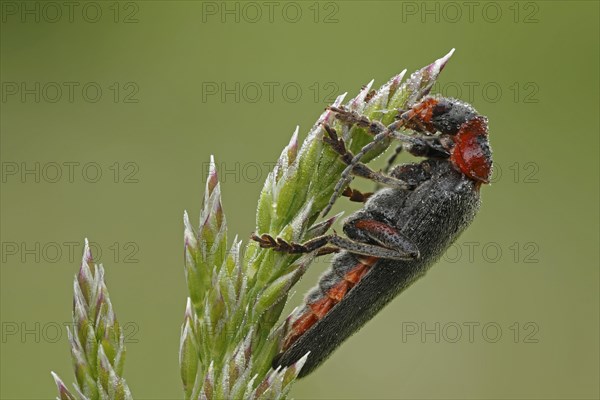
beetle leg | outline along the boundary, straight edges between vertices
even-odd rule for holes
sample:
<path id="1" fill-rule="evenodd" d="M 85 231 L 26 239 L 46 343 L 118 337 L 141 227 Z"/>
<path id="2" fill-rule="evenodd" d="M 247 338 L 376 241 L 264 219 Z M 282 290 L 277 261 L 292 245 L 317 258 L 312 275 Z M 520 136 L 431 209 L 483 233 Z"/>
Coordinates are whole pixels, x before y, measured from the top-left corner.
<path id="1" fill-rule="evenodd" d="M 419 251 L 416 245 L 403 235 L 394 227 L 384 222 L 371 219 L 358 219 L 344 225 L 344 230 L 348 236 L 360 241 L 372 240 L 384 247 L 405 254 L 412 254 L 415 258 L 419 258 Z"/>
<path id="2" fill-rule="evenodd" d="M 357 190 L 353 189 L 349 187 L 345 187 L 347 188 L 342 192 L 342 196 L 347 197 L 348 197 L 350 201 L 357 202 L 361 202 L 363 203 L 367 201 L 369 197 L 373 196 L 373 192 L 363 193 Z"/>
<path id="3" fill-rule="evenodd" d="M 354 175 L 360 176 L 391 187 L 402 189 L 412 189 L 412 186 L 401 180 L 373 170 L 363 163 L 359 162 L 360 158 L 387 135 L 387 131 L 382 132 L 377 135 L 373 141 L 363 147 L 357 155 L 353 155 L 346 147 L 343 139 L 338 137 L 336 130 L 324 123 L 324 127 L 328 135 L 323 138 L 326 143 L 330 144 L 333 150 L 340 154 L 340 159 L 348 166 L 342 173 L 340 179 L 336 185 L 334 191 L 328 204 L 323 211 L 323 215 L 327 214 L 342 191 L 347 185 Z"/>
<path id="4" fill-rule="evenodd" d="M 325 216 L 330 210 L 340 193 L 347 185 L 354 175 L 366 178 L 375 182 L 380 183 L 393 188 L 409 190 L 413 189 L 415 186 L 398 179 L 380 172 L 376 172 L 363 163 L 358 162 L 349 164 L 347 168 L 343 172 L 336 186 L 328 204 L 323 211 L 323 216 Z"/>
<path id="5" fill-rule="evenodd" d="M 317 250 L 316 254 L 316 258 L 317 257 L 334 253 L 338 253 L 340 250 L 339 248 L 331 246 L 326 246 Z"/>
<path id="6" fill-rule="evenodd" d="M 386 126 L 378 121 L 371 121 L 367 116 L 361 115 L 354 111 L 350 111 L 342 107 L 331 106 L 326 109 L 328 109 L 335 113 L 335 118 L 350 126 L 356 125 L 367 130 L 367 132 L 374 136 L 382 132 L 387 130 Z"/>
<path id="7" fill-rule="evenodd" d="M 398 246 L 394 248 L 385 247 L 377 245 L 373 245 L 356 241 L 335 235 L 332 235 L 330 242 L 340 248 L 356 254 L 375 257 L 384 259 L 401 260 L 411 260 L 419 257 L 419 252 L 414 245 L 404 238 L 405 242 L 398 241 Z"/>
<path id="8" fill-rule="evenodd" d="M 449 157 L 449 154 L 440 143 L 438 138 L 434 138 L 429 135 L 422 136 L 418 135 L 408 135 L 395 131 L 399 128 L 406 122 L 403 120 L 398 120 L 387 127 L 378 121 L 372 121 L 368 118 L 353 111 L 350 111 L 342 107 L 330 107 L 327 108 L 334 112 L 337 119 L 350 125 L 356 125 L 367 130 L 367 132 L 375 136 L 381 133 L 383 133 L 407 144 L 407 149 L 412 155 L 428 157 L 445 158 Z M 387 172 L 397 156 L 402 150 L 402 146 L 398 146 L 388 162 L 387 166 L 385 170 Z M 417 124 L 417 128 L 419 132 L 426 131 L 424 126 L 417 120 L 411 121 Z"/>
<path id="9" fill-rule="evenodd" d="M 263 234 L 259 236 L 255 234 L 252 234 L 251 238 L 259 243 L 261 248 L 270 248 L 276 251 L 294 254 L 309 253 L 313 251 L 323 249 L 329 242 L 329 238 L 334 235 L 321 235 L 302 244 L 292 242 L 288 242 L 280 238 L 274 238 L 268 234 Z"/>
<path id="10" fill-rule="evenodd" d="M 359 162 L 352 171 L 353 175 L 359 176 L 390 187 L 398 189 L 410 190 L 414 189 L 414 185 L 389 175 L 373 170 L 364 164 Z"/>
<path id="11" fill-rule="evenodd" d="M 331 143 L 335 151 L 342 156 L 341 159 L 347 165 L 334 189 L 333 193 L 328 204 L 323 211 L 323 217 L 329 212 L 337 198 L 351 180 L 353 175 L 361 176 L 391 187 L 411 190 L 413 187 L 397 179 L 372 170 L 360 161 L 364 155 L 375 147 L 385 139 L 392 137 L 405 143 L 414 145 L 422 143 L 423 139 L 416 137 L 396 132 L 400 128 L 405 124 L 405 120 L 401 119 L 394 122 L 387 127 L 380 122 L 376 121 L 372 121 L 368 118 L 353 111 L 349 111 L 342 107 L 329 107 L 328 109 L 336 113 L 336 118 L 350 125 L 356 125 L 365 129 L 374 136 L 373 140 L 367 144 L 354 156 L 346 149 L 343 139 L 338 139 L 337 135 L 334 129 L 324 126 L 330 138 L 323 138 L 327 143 Z"/>
<path id="12" fill-rule="evenodd" d="M 342 161 L 347 165 L 335 187 L 329 202 L 323 211 L 323 217 L 329 212 L 342 191 L 352 179 L 352 175 L 360 176 L 391 187 L 411 190 L 414 186 L 380 172 L 375 172 L 360 161 L 364 155 L 385 139 L 391 137 L 407 144 L 408 150 L 412 155 L 440 158 L 448 158 L 449 154 L 440 143 L 438 138 L 430 139 L 401 133 L 396 130 L 404 125 L 404 120 L 398 120 L 386 127 L 380 122 L 371 120 L 365 116 L 341 107 L 329 107 L 328 109 L 334 112 L 337 119 L 350 125 L 356 125 L 366 129 L 370 134 L 374 135 L 374 139 L 363 147 L 355 156 L 346 148 L 343 138 L 338 138 L 336 130 L 325 124 L 323 125 L 329 137 L 324 135 L 323 140 L 331 145 L 333 150 L 340 154 Z M 401 150 L 397 149 L 392 161 Z"/>
<path id="13" fill-rule="evenodd" d="M 316 251 L 316 256 L 320 256 L 329 254 L 339 252 L 340 248 L 331 246 L 326 246 L 333 235 L 324 235 L 317 237 L 302 244 L 292 242 L 288 242 L 280 238 L 273 238 L 271 235 L 267 234 L 260 235 L 252 234 L 251 239 L 258 242 L 261 248 L 269 248 L 279 252 L 283 252 L 291 254 L 295 254 L 308 253 Z"/>
<path id="14" fill-rule="evenodd" d="M 352 160 L 353 156 L 351 152 L 346 149 L 344 138 L 339 138 L 336 130 L 329 125 L 324 122 L 322 125 L 327 133 L 327 135 L 323 135 L 323 141 L 330 145 L 331 149 L 338 153 L 344 163 L 349 164 Z"/>
<path id="15" fill-rule="evenodd" d="M 419 253 L 415 246 L 402 236 L 392 234 L 393 228 L 381 223 L 381 225 L 387 227 L 387 231 L 379 234 L 383 237 L 388 237 L 389 242 L 395 247 L 387 247 L 359 242 L 333 234 L 318 237 L 301 244 L 286 241 L 280 238 L 276 239 L 266 233 L 260 236 L 253 234 L 252 239 L 258 242 L 261 248 L 270 248 L 277 251 L 293 254 L 308 253 L 323 248 L 327 244 L 331 244 L 340 249 L 346 250 L 352 253 L 386 259 L 403 260 L 411 260 L 419 257 Z M 382 231 L 385 228 L 379 227 Z"/>
<path id="16" fill-rule="evenodd" d="M 385 167 L 384 172 L 387 173 L 389 172 L 393 164 L 398 156 L 403 150 L 404 149 L 403 145 L 398 145 L 394 151 L 394 152 L 389 158 L 387 162 Z"/>

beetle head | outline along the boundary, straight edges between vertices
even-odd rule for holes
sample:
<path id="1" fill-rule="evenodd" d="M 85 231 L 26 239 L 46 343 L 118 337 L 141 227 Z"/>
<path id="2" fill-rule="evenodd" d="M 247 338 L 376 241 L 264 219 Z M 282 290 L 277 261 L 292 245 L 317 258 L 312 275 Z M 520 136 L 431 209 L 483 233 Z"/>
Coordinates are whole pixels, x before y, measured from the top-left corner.
<path id="1" fill-rule="evenodd" d="M 428 96 L 418 103 L 405 113 L 401 114 L 400 118 L 405 121 L 404 126 L 417 132 L 433 134 L 438 133 L 454 135 L 459 131 L 461 125 L 478 114 L 471 106 L 458 100 L 449 98 Z"/>

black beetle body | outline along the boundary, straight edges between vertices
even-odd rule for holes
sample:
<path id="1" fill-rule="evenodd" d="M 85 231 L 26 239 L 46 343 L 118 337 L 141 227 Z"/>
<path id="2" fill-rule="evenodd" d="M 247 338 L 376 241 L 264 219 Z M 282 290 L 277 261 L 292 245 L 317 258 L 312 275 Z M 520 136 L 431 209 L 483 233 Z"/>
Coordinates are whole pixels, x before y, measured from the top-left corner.
<path id="1" fill-rule="evenodd" d="M 291 365 L 310 352 L 299 376 L 305 376 L 321 364 L 339 345 L 360 328 L 396 296 L 424 274 L 441 256 L 472 221 L 479 207 L 481 184 L 489 183 L 492 167 L 491 150 L 488 141 L 487 119 L 479 114 L 469 105 L 458 100 L 439 97 L 426 97 L 407 111 L 401 114 L 396 122 L 386 127 L 363 116 L 341 108 L 331 107 L 337 118 L 348 125 L 359 125 L 375 136 L 355 157 L 346 148 L 344 142 L 329 125 L 324 126 L 328 135 L 323 138 L 347 165 L 325 210 L 326 214 L 353 174 L 389 186 L 371 195 L 346 188 L 342 194 L 354 201 L 365 202 L 365 206 L 344 221 L 345 238 L 334 234 L 320 236 L 303 244 L 289 243 L 266 235 L 252 237 L 263 247 L 293 253 L 324 252 L 338 251 L 330 267 L 313 290 L 306 297 L 303 306 L 293 315 L 280 353 L 273 361 L 273 367 Z M 421 162 L 396 166 L 389 175 L 374 171 L 360 161 L 361 157 L 377 143 L 390 137 L 403 141 L 405 150 L 416 156 L 427 157 Z M 411 129 L 416 135 L 406 135 L 398 132 L 398 128 Z"/>

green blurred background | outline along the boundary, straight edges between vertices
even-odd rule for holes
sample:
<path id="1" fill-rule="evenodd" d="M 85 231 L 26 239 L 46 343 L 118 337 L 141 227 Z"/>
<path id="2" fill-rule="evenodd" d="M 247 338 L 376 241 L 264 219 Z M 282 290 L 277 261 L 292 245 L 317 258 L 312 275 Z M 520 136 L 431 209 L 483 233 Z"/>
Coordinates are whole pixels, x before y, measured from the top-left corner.
<path id="1" fill-rule="evenodd" d="M 182 262 L 182 212 L 186 208 L 197 221 L 210 154 L 214 154 L 221 172 L 223 199 L 231 234 L 246 238 L 253 231 L 256 203 L 263 180 L 298 123 L 302 138 L 334 95 L 347 91 L 352 95 L 373 77 L 376 88 L 404 68 L 411 72 L 456 48 L 436 91 L 467 100 L 489 118 L 496 170 L 494 184 L 483 189 L 483 207 L 472 226 L 427 277 L 410 288 L 347 342 L 317 372 L 296 384 L 292 393 L 296 399 L 431 398 L 599 398 L 598 138 L 599 82 L 599 3 L 595 1 L 477 2 L 334 1 L 330 2 L 215 2 L 167 1 L 50 3 L 6 1 L 2 3 L 1 52 L 2 265 L 1 270 L 1 398 L 44 399 L 56 396 L 50 370 L 58 372 L 68 384 L 74 381 L 65 329 L 56 328 L 71 319 L 72 279 L 78 267 L 84 236 L 95 242 L 96 256 L 105 265 L 108 285 L 120 322 L 126 326 L 128 356 L 124 374 L 136 399 L 182 398 L 177 355 L 186 294 Z M 320 261 L 305 275 L 288 307 L 295 306 L 327 265 Z M 340 201 L 335 208 L 349 212 L 358 205 Z"/>

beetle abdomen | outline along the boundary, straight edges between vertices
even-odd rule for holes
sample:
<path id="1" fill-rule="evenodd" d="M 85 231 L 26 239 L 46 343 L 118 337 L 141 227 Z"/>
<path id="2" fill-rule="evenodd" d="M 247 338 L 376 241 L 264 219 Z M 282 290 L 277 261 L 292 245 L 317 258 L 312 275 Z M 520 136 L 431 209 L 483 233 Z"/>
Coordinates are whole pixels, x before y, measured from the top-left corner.
<path id="1" fill-rule="evenodd" d="M 295 315 L 297 315 L 289 330 L 283 345 L 282 351 L 286 350 L 301 336 L 309 329 L 326 315 L 335 305 L 342 301 L 346 294 L 363 278 L 378 259 L 375 257 L 360 257 L 348 252 L 343 252 L 332 261 L 332 266 L 321 278 L 318 285 L 310 291 L 306 297 L 304 307 Z"/>

